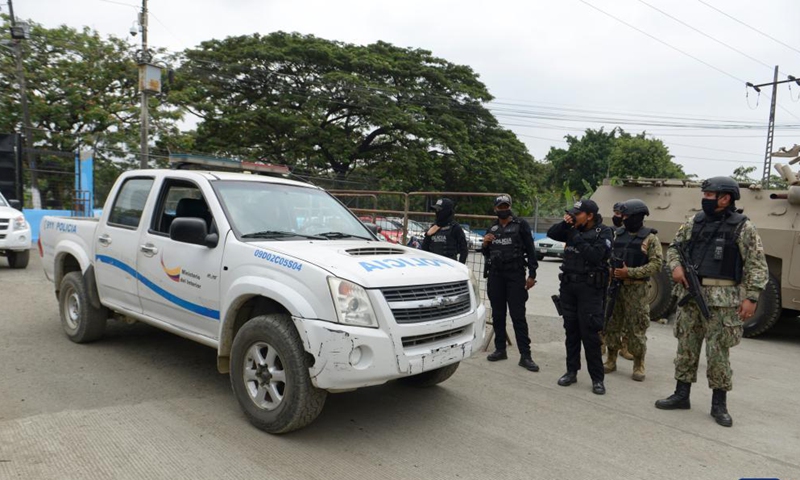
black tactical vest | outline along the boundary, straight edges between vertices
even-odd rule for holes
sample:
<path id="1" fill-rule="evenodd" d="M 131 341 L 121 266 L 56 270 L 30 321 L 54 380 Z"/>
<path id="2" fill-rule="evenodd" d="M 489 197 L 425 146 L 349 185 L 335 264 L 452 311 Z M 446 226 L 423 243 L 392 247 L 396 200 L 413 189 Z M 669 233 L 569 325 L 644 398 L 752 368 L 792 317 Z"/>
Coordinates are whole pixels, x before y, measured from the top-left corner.
<path id="1" fill-rule="evenodd" d="M 691 260 L 696 266 L 700 277 L 731 280 L 740 283 L 742 276 L 743 260 L 736 242 L 744 222 L 749 218 L 734 211 L 720 220 L 710 219 L 702 212 L 695 216 L 689 243 L 689 251 Z"/>
<path id="2" fill-rule="evenodd" d="M 457 249 L 455 236 L 453 235 L 454 227 L 454 223 L 451 223 L 446 226 L 440 228 L 435 234 L 430 237 L 430 252 L 453 259 L 457 259 Z"/>
<path id="3" fill-rule="evenodd" d="M 504 227 L 500 226 L 498 221 L 492 225 L 487 233 L 493 234 L 495 238 L 490 245 L 489 256 L 492 271 L 512 270 L 524 267 L 523 247 L 521 233 L 521 224 L 518 219 L 514 218 Z"/>
<path id="4" fill-rule="evenodd" d="M 573 242 L 568 241 L 566 245 L 563 262 L 561 268 L 563 272 L 571 274 L 586 274 L 598 270 L 598 267 L 590 265 L 575 247 Z M 609 228 L 602 225 L 593 227 L 589 230 L 580 232 L 579 235 L 588 243 L 593 244 L 598 241 L 602 241 L 600 238 L 600 234 L 603 228 Z M 609 254 L 602 263 L 604 269 L 608 267 L 607 262 Z"/>
<path id="5" fill-rule="evenodd" d="M 613 255 L 615 259 L 620 259 L 629 267 L 638 267 L 646 265 L 649 261 L 649 257 L 642 251 L 642 245 L 646 237 L 651 233 L 657 233 L 654 229 L 643 227 L 634 235 L 623 228 L 616 229 L 616 237 L 613 246 Z"/>

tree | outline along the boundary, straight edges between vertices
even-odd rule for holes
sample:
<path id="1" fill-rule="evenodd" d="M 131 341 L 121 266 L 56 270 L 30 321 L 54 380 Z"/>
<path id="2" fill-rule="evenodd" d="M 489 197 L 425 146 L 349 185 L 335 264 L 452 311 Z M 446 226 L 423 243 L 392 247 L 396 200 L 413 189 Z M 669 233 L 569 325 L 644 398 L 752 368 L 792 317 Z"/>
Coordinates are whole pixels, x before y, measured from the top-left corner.
<path id="1" fill-rule="evenodd" d="M 739 183 L 748 184 L 760 184 L 762 180 L 756 180 L 749 175 L 757 171 L 757 166 L 740 166 L 735 169 L 731 177 Z M 773 190 L 784 190 L 788 188 L 788 184 L 782 176 L 770 175 L 768 187 L 766 188 Z"/>
<path id="2" fill-rule="evenodd" d="M 565 137 L 568 145 L 568 149 L 552 148 L 545 159 L 552 165 L 550 180 L 551 185 L 564 186 L 582 196 L 601 184 L 604 178 L 622 177 L 675 178 L 687 178 L 681 166 L 673 162 L 668 150 L 661 140 L 646 138 L 646 132 L 633 136 L 618 127 L 606 133 L 602 128 L 598 130 L 587 129 L 581 138 L 570 135 Z"/>
<path id="3" fill-rule="evenodd" d="M 634 136 L 624 133 L 615 142 L 608 159 L 609 167 L 609 176 L 613 177 L 676 178 L 685 178 L 686 176 L 681 166 L 673 162 L 668 150 L 661 140 L 646 138 L 644 133 Z"/>
<path id="4" fill-rule="evenodd" d="M 139 108 L 137 91 L 138 73 L 130 48 L 123 39 L 115 37 L 102 38 L 97 32 L 85 27 L 80 31 L 63 25 L 52 30 L 29 21 L 32 27 L 31 38 L 22 43 L 25 73 L 33 130 L 26 140 L 28 147 L 61 152 L 73 152 L 80 148 L 94 150 L 97 163 L 96 202 L 101 203 L 117 174 L 135 162 L 139 146 Z M 14 59 L 9 55 L 0 55 L 0 90 L 6 93 L 0 97 L 0 131 L 22 131 L 19 89 L 16 80 Z M 152 136 L 162 145 L 169 144 L 171 137 L 179 135 L 175 122 L 181 113 L 163 104 L 158 98 L 151 98 Z M 41 175 L 43 196 L 56 197 L 61 207 L 70 208 L 69 193 L 46 191 L 55 187 L 56 181 L 45 173 Z M 62 157 L 46 157 L 47 166 L 72 171 L 75 161 Z M 3 17 L 2 31 L 8 31 L 8 17 Z M 75 182 L 67 178 L 65 184 L 71 185 Z"/>
<path id="5" fill-rule="evenodd" d="M 198 48 L 186 50 L 169 100 L 200 117 L 195 138 L 196 149 L 221 156 L 260 159 L 291 166 L 295 172 L 333 178 L 333 186 L 352 187 L 352 181 L 363 181 L 367 187 L 407 191 L 423 189 L 450 190 L 503 191 L 523 197 L 531 194 L 537 166 L 523 144 L 510 132 L 502 128 L 483 104 L 493 98 L 470 67 L 450 63 L 423 49 L 400 48 L 384 42 L 361 46 L 292 33 L 277 32 L 266 36 L 242 36 L 203 42 Z"/>

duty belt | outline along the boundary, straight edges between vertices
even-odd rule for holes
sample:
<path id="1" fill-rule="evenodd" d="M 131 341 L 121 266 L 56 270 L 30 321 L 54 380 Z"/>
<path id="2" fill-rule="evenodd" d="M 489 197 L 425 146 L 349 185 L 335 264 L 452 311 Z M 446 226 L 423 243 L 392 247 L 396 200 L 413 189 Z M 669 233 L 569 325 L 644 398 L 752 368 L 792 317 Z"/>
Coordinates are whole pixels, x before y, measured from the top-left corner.
<path id="1" fill-rule="evenodd" d="M 700 283 L 704 286 L 734 286 L 738 285 L 736 281 L 731 280 L 721 279 L 706 278 L 702 278 Z"/>

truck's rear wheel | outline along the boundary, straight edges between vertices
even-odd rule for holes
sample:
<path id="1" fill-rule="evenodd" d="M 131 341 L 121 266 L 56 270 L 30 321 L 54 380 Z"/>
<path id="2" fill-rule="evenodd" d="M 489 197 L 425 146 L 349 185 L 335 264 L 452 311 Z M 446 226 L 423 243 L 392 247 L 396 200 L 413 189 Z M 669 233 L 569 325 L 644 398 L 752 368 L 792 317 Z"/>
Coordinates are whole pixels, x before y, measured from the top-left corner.
<path id="1" fill-rule="evenodd" d="M 651 277 L 648 283 L 648 288 L 647 299 L 650 306 L 650 320 L 659 320 L 668 316 L 674 310 L 677 299 L 672 294 L 672 284 L 671 275 L 667 266 L 665 264 L 656 274 Z"/>
<path id="2" fill-rule="evenodd" d="M 404 377 L 398 380 L 401 383 L 411 386 L 421 388 L 430 387 L 443 382 L 450 378 L 456 371 L 460 363 L 456 363 L 451 365 L 445 366 L 434 370 L 428 371 L 408 377 Z"/>
<path id="3" fill-rule="evenodd" d="M 23 251 L 9 251 L 7 254 L 7 259 L 10 267 L 16 269 L 22 269 L 26 268 L 29 262 L 30 254 L 30 250 L 25 250 Z"/>
<path id="4" fill-rule="evenodd" d="M 780 286 L 778 281 L 774 276 L 770 275 L 768 281 L 760 296 L 755 313 L 749 320 L 744 323 L 744 336 L 750 338 L 755 337 L 769 330 L 779 319 L 782 313 L 780 291 Z"/>
<path id="5" fill-rule="evenodd" d="M 287 433 L 310 424 L 321 412 L 328 392 L 314 387 L 311 382 L 306 355 L 300 338 L 288 315 L 271 314 L 256 317 L 250 320 L 238 331 L 232 345 L 230 377 L 233 391 L 241 407 L 251 423 L 260 429 L 273 434 Z"/>
<path id="6" fill-rule="evenodd" d="M 105 307 L 95 308 L 90 302 L 81 272 L 75 271 L 65 275 L 61 282 L 59 292 L 59 307 L 62 326 L 69 339 L 76 343 L 87 343 L 99 339 L 104 333 L 109 313 Z"/>

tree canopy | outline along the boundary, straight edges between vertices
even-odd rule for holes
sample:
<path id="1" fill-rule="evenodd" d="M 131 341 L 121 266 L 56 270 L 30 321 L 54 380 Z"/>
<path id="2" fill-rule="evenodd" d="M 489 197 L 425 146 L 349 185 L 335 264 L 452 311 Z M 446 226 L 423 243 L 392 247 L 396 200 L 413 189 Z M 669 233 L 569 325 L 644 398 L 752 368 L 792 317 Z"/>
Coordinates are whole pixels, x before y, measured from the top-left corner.
<path id="1" fill-rule="evenodd" d="M 250 158 L 290 165 L 297 172 L 331 176 L 341 188 L 356 178 L 368 181 L 376 188 L 410 191 L 424 189 L 492 191 L 501 190 L 517 195 L 530 196 L 537 170 L 541 169 L 514 134 L 500 127 L 493 115 L 483 105 L 493 98 L 471 67 L 453 64 L 421 49 L 402 48 L 383 42 L 360 46 L 292 33 L 279 32 L 264 36 L 256 34 L 203 42 L 198 48 L 185 50 L 169 100 L 199 116 L 194 148 L 217 155 Z"/>

